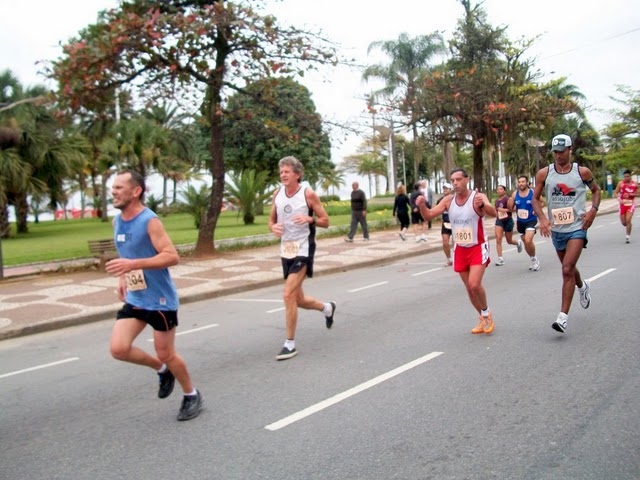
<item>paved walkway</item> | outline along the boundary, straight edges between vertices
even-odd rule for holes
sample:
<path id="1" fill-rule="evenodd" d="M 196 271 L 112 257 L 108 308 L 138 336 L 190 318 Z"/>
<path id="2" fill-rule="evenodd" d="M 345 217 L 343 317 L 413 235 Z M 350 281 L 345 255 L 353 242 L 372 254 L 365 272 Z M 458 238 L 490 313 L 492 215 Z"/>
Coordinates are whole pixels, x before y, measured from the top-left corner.
<path id="1" fill-rule="evenodd" d="M 0 282 L 0 340 L 114 317 L 121 304 L 114 293 L 117 280 L 94 268 L 66 273 L 37 273 L 50 269 L 62 269 L 61 264 L 54 263 L 46 265 L 17 267 L 5 270 L 5 279 Z M 264 247 L 219 253 L 213 258 L 200 260 L 184 258 L 178 266 L 170 268 L 177 287 L 182 304 L 282 283 L 282 272 L 278 246 Z M 441 249 L 440 223 L 434 223 L 425 242 L 416 243 L 414 235 L 409 235 L 406 242 L 401 240 L 396 229 L 371 233 L 371 241 L 365 242 L 359 232 L 353 243 L 344 242 L 344 237 L 319 238 L 314 267 L 315 276 L 395 261 Z M 602 201 L 599 215 L 617 212 L 617 201 L 609 199 Z M 488 233 L 493 234 L 494 219 L 488 219 L 486 225 Z M 84 259 L 75 262 L 88 262 Z"/>

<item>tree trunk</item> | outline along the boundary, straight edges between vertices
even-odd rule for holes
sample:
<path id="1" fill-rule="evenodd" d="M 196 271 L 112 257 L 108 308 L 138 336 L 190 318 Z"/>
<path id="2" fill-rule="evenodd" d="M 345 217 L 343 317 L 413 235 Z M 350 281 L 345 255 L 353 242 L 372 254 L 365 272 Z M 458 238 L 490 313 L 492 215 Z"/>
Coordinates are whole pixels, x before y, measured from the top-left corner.
<path id="1" fill-rule="evenodd" d="M 419 176 L 419 166 L 421 154 L 421 149 L 420 140 L 417 129 L 417 125 L 415 123 L 412 125 L 413 139 L 413 163 L 414 183 L 418 182 Z"/>
<path id="2" fill-rule="evenodd" d="M 207 208 L 201 222 L 194 252 L 196 256 L 207 256 L 215 253 L 214 234 L 222 204 L 224 189 L 224 178 L 225 170 L 222 137 L 223 133 L 221 104 L 222 68 L 216 68 L 213 74 L 213 81 L 209 88 L 209 118 L 211 127 L 210 136 L 210 153 L 211 157 L 209 168 L 213 180 L 212 189 Z"/>
<path id="3" fill-rule="evenodd" d="M 8 206 L 5 202 L 0 202 L 0 238 L 10 238 L 10 232 L 9 217 Z"/>
<path id="4" fill-rule="evenodd" d="M 109 177 L 109 172 L 104 172 L 101 176 L 100 202 L 101 208 L 101 222 L 108 222 L 108 212 L 107 193 L 107 188 L 106 184 Z"/>
<path id="5" fill-rule="evenodd" d="M 16 196 L 15 201 L 16 229 L 17 233 L 28 233 L 28 222 L 27 220 L 29 208 L 26 193 L 21 193 Z"/>
<path id="6" fill-rule="evenodd" d="M 167 177 L 163 175 L 163 183 L 162 204 L 162 212 L 163 216 L 167 216 L 167 199 L 168 185 L 168 181 Z"/>
<path id="7" fill-rule="evenodd" d="M 473 188 L 479 191 L 484 191 L 484 176 L 483 147 L 483 142 L 474 141 L 473 148 L 473 176 L 474 184 Z"/>

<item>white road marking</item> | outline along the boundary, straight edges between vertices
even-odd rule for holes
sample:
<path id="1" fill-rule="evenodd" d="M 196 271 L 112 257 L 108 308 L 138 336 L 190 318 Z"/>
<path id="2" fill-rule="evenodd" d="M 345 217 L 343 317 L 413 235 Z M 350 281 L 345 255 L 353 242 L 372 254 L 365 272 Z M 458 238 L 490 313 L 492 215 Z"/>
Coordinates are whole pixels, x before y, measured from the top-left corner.
<path id="1" fill-rule="evenodd" d="M 437 268 L 436 268 L 425 271 L 419 272 L 410 275 L 413 276 L 418 276 L 436 271 L 440 270 L 443 268 L 441 267 Z"/>
<path id="2" fill-rule="evenodd" d="M 383 281 L 385 282 L 381 282 L 369 285 L 355 289 L 349 290 L 348 289 L 348 293 L 353 293 L 361 291 L 367 289 L 372 288 L 390 283 L 387 281 Z"/>
<path id="3" fill-rule="evenodd" d="M 218 324 L 213 324 L 205 326 L 188 330 L 186 330 L 176 333 L 176 336 L 180 336 L 182 335 L 189 334 L 204 330 L 211 328 L 217 327 L 220 325 Z M 153 338 L 151 338 L 146 341 L 150 342 L 154 342 Z"/>
<path id="4" fill-rule="evenodd" d="M 267 310 L 267 313 L 274 313 L 286 310 L 286 307 L 282 307 L 280 308 L 269 310 Z"/>
<path id="5" fill-rule="evenodd" d="M 282 300 L 280 299 L 254 299 L 236 298 L 232 298 L 230 299 L 224 299 L 224 301 L 231 302 L 264 302 L 273 303 L 282 302 Z"/>
<path id="6" fill-rule="evenodd" d="M 589 278 L 588 281 L 593 281 L 610 273 L 611 273 L 617 269 L 615 268 L 611 268 L 607 270 Z"/>
<path id="7" fill-rule="evenodd" d="M 272 431 L 276 431 L 304 418 L 318 412 L 342 401 L 361 392 L 392 378 L 443 354 L 445 352 L 433 352 L 431 353 L 374 378 L 357 386 L 336 395 L 291 415 L 264 427 L 264 428 Z"/>
<path id="8" fill-rule="evenodd" d="M 59 361 L 41 365 L 20 370 L 0 375 L 0 379 L 20 374 L 38 370 L 50 367 L 59 365 L 73 361 L 79 360 L 79 357 L 72 357 L 67 359 Z"/>

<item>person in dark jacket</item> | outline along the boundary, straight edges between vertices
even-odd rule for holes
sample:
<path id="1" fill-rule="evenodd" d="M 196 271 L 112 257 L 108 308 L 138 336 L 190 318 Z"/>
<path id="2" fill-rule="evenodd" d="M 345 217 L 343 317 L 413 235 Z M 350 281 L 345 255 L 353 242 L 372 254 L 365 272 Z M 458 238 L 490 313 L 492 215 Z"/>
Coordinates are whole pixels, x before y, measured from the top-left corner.
<path id="1" fill-rule="evenodd" d="M 352 242 L 356 232 L 358 224 L 361 224 L 362 229 L 365 242 L 369 240 L 369 236 L 368 227 L 366 219 L 367 209 L 367 201 L 365 193 L 359 187 L 359 182 L 352 182 L 351 203 L 351 209 L 352 213 L 350 231 L 345 241 Z"/>
<path id="2" fill-rule="evenodd" d="M 404 242 L 406 239 L 406 233 L 410 224 L 409 214 L 410 204 L 410 200 L 406 192 L 406 188 L 404 185 L 400 185 L 397 190 L 393 210 L 393 215 L 397 217 L 400 224 L 401 231 L 400 231 L 399 235 Z"/>

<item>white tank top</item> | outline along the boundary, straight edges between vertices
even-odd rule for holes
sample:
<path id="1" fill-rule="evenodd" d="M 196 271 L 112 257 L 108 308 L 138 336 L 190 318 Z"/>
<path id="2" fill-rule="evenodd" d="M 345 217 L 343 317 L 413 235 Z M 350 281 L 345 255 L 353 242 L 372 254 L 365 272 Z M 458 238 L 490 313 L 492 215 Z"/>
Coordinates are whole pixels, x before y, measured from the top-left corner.
<path id="1" fill-rule="evenodd" d="M 476 212 L 474 206 L 475 191 L 472 191 L 463 205 L 457 205 L 456 195 L 453 197 L 448 211 L 454 242 L 461 247 L 469 247 L 484 243 L 486 241 L 485 237 L 483 219 Z"/>
<path id="2" fill-rule="evenodd" d="M 296 224 L 290 219 L 296 215 L 305 215 L 312 216 L 313 212 L 307 203 L 305 193 L 306 187 L 299 186 L 298 190 L 291 197 L 287 196 L 285 187 L 283 186 L 279 190 L 275 198 L 277 217 L 277 223 L 284 224 L 284 232 L 281 238 L 281 255 L 283 258 L 308 257 L 310 253 L 309 248 L 310 244 L 315 244 L 315 227 L 308 223 Z"/>

